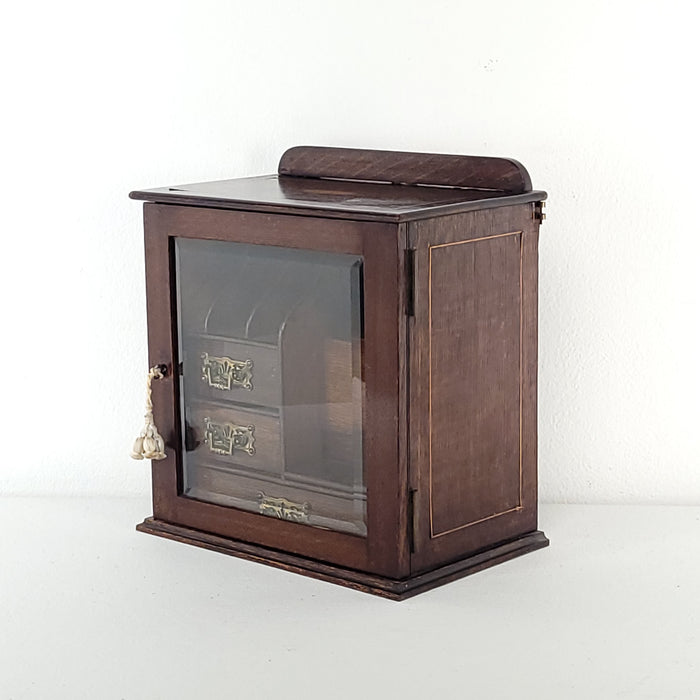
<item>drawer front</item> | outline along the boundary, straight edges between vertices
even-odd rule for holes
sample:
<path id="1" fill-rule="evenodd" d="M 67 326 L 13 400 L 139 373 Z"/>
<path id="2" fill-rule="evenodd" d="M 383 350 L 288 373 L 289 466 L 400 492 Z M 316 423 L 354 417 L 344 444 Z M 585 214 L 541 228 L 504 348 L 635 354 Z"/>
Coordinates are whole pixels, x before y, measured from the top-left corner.
<path id="1" fill-rule="evenodd" d="M 366 535 L 365 515 L 366 499 L 363 494 L 311 487 L 300 484 L 283 483 L 276 475 L 262 475 L 255 476 L 223 468 L 212 461 L 207 462 L 203 456 L 203 461 L 199 463 L 188 486 L 188 495 L 197 499 L 238 508 L 274 518 L 342 531 L 359 535 Z"/>
<path id="2" fill-rule="evenodd" d="M 204 459 L 231 466 L 237 466 L 257 471 L 279 473 L 284 470 L 282 454 L 280 423 L 278 416 L 259 411 L 238 407 L 198 403 L 193 405 L 188 417 L 186 443 L 188 464 L 192 459 L 199 460 Z"/>
<path id="3" fill-rule="evenodd" d="M 228 339 L 200 336 L 189 338 L 187 345 L 191 350 L 185 359 L 184 375 L 189 391 L 209 400 L 278 407 L 281 402 L 281 387 L 279 363 L 279 355 L 277 348 Z"/>

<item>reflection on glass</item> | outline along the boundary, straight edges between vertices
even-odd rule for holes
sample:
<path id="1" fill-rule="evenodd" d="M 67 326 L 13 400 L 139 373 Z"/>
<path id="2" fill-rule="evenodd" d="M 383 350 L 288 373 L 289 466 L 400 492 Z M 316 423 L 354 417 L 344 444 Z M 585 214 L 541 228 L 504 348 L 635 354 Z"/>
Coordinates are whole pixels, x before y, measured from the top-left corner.
<path id="1" fill-rule="evenodd" d="M 366 499 L 362 463 L 362 259 L 358 256 L 179 238 L 175 240 L 179 347 L 182 374 L 180 382 L 183 449 L 183 489 L 186 496 L 299 523 L 366 535 Z"/>

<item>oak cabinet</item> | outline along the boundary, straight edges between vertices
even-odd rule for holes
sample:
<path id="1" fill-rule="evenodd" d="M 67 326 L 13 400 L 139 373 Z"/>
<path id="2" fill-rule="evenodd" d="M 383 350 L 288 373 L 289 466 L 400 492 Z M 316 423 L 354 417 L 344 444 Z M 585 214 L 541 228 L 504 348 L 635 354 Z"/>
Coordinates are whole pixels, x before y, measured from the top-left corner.
<path id="1" fill-rule="evenodd" d="M 545 192 L 533 191 L 524 166 L 508 159 L 298 146 L 284 153 L 276 175 L 131 192 L 131 198 L 144 200 L 149 350 L 150 365 L 162 368 L 152 386 L 154 419 L 165 441 L 165 457 L 152 463 L 153 515 L 138 526 L 139 530 L 269 564 L 398 600 L 548 544 L 537 528 L 536 433 L 537 341 L 537 245 Z"/>

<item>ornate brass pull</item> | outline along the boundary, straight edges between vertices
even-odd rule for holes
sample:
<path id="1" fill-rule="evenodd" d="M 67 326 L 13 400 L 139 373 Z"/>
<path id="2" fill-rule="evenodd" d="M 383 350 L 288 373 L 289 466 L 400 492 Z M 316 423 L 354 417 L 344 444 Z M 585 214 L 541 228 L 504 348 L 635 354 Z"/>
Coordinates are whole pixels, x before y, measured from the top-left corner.
<path id="1" fill-rule="evenodd" d="M 255 450 L 254 425 L 244 426 L 240 426 L 229 423 L 218 424 L 213 422 L 209 417 L 204 418 L 205 430 L 204 437 L 210 451 L 222 455 L 233 455 L 234 450 L 244 451 L 251 456 L 255 454 Z"/>
<path id="2" fill-rule="evenodd" d="M 239 387 L 249 390 L 253 389 L 252 381 L 253 375 L 253 362 L 249 359 L 244 361 L 234 360 L 228 357 L 219 357 L 211 356 L 206 352 L 201 355 L 202 361 L 202 380 L 207 382 L 210 387 L 225 390 L 230 390 L 235 387 Z"/>
<path id="3" fill-rule="evenodd" d="M 308 514 L 310 507 L 308 503 L 295 503 L 280 497 L 268 497 L 261 491 L 258 496 L 260 513 L 266 515 L 295 522 L 308 522 Z"/>

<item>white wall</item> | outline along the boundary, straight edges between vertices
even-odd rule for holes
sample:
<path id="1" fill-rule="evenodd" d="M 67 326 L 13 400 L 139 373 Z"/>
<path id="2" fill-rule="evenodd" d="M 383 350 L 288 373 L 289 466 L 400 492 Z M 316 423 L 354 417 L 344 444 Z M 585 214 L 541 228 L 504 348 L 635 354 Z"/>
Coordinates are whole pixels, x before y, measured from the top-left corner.
<path id="1" fill-rule="evenodd" d="M 66 0 L 61 3 L 15 4 L 3 13 L 2 69 L 2 276 L 3 457 L 0 466 L 0 493 L 144 493 L 149 487 L 148 467 L 126 456 L 142 418 L 146 354 L 141 208 L 126 197 L 130 189 L 274 172 L 281 151 L 294 144 L 316 144 L 511 156 L 527 164 L 536 187 L 550 191 L 548 217 L 541 236 L 540 492 L 547 501 L 700 503 L 700 302 L 698 226 L 693 188 L 698 160 L 697 43 L 692 2 L 502 0 L 498 4 L 448 1 L 262 2 L 192 1 L 95 3 Z"/>

